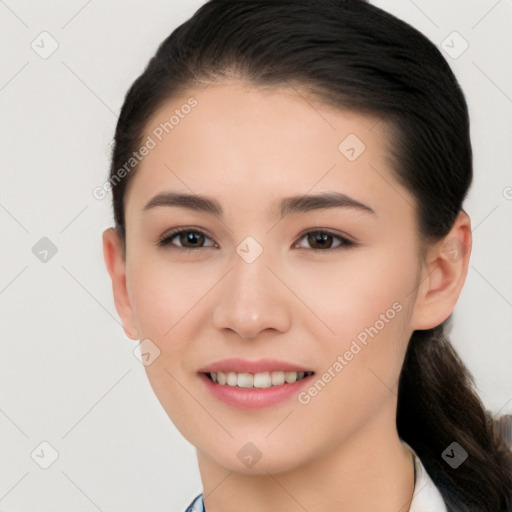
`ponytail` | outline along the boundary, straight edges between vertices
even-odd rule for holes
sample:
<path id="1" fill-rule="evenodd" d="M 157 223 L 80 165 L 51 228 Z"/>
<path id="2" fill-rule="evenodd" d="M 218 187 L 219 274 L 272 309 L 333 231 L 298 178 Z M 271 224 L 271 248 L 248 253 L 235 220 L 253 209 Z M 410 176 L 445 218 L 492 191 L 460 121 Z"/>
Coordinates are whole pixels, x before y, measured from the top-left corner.
<path id="1" fill-rule="evenodd" d="M 407 442 L 416 452 L 445 501 L 449 512 L 512 512 L 512 454 L 507 447 L 501 444 L 494 432 L 492 417 L 486 410 L 474 389 L 474 379 L 445 335 L 443 324 L 433 329 L 414 332 L 408 346 L 399 382 L 397 413 L 397 427 L 400 438 Z M 467 458 L 455 468 L 441 455 L 454 441 L 467 453 Z"/>

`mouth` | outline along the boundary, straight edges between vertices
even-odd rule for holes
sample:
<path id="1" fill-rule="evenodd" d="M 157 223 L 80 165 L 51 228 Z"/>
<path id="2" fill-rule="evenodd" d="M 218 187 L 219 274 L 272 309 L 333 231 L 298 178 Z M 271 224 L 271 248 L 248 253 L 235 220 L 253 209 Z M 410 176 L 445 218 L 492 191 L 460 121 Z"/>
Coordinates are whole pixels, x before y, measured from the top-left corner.
<path id="1" fill-rule="evenodd" d="M 228 386 L 249 389 L 255 388 L 259 389 L 263 389 L 290 384 L 300 381 L 314 374 L 314 371 L 291 371 L 277 370 L 279 371 L 253 373 L 245 372 L 226 371 L 208 372 L 202 372 L 209 380 L 222 386 Z"/>
<path id="2" fill-rule="evenodd" d="M 259 409 L 274 406 L 276 407 L 298 396 L 300 392 L 313 378 L 315 372 L 300 365 L 281 360 L 269 359 L 250 360 L 239 358 L 228 358 L 230 359 L 219 360 L 199 369 L 198 374 L 202 383 L 204 391 L 211 397 L 233 407 L 240 409 Z"/>

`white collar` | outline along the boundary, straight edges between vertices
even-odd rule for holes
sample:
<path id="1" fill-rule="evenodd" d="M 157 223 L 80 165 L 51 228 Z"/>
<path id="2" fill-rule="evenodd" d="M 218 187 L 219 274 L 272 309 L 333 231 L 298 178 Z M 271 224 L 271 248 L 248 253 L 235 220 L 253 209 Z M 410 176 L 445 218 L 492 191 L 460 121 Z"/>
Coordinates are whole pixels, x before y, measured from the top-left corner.
<path id="1" fill-rule="evenodd" d="M 415 467 L 415 484 L 413 498 L 408 512 L 448 512 L 446 505 L 439 490 L 435 485 L 416 453 L 403 439 L 402 442 L 413 454 Z"/>

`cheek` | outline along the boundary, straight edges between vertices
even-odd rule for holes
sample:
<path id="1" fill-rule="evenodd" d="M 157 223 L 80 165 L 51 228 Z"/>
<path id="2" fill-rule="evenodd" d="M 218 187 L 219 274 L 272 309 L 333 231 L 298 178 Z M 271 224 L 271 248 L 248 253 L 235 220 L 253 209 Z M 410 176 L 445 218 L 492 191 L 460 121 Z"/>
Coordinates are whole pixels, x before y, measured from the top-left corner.
<path id="1" fill-rule="evenodd" d="M 417 269 L 415 265 L 415 258 L 409 253 L 398 254 L 390 248 L 379 250 L 363 248 L 357 248 L 352 252 L 344 254 L 338 259 L 327 258 L 323 261 L 296 262 L 286 270 L 285 279 L 293 284 L 293 289 L 299 298 L 307 305 L 310 312 L 301 317 L 301 321 L 308 322 L 310 330 L 313 323 L 318 323 L 317 330 L 318 335 L 327 339 L 331 337 L 347 341 L 375 324 L 379 331 L 389 331 L 389 324 L 398 324 L 402 329 L 408 316 L 397 312 L 398 308 L 404 310 L 411 299 L 416 282 Z"/>
<path id="2" fill-rule="evenodd" d="M 200 349 L 194 341 L 206 337 L 199 331 L 208 323 L 207 312 L 208 291 L 214 286 L 218 279 L 205 265 L 170 265 L 165 262 L 141 258 L 131 269 L 130 282 L 132 301 L 141 340 L 149 340 L 149 346 L 156 355 L 151 364 L 145 365 L 146 374 L 156 396 L 173 421 L 180 422 L 180 418 L 193 414 L 189 409 L 195 405 L 186 390 L 190 388 L 190 368 L 200 357 Z M 197 415 L 199 411 L 192 411 Z"/>
<path id="3" fill-rule="evenodd" d="M 189 337 L 188 332 L 199 323 L 189 319 L 201 312 L 200 302 L 215 283 L 214 277 L 208 270 L 205 265 L 170 265 L 160 260 L 153 259 L 137 263 L 137 267 L 132 269 L 130 276 L 130 283 L 133 308 L 140 331 L 144 337 L 159 340 L 164 344 L 164 349 L 168 341 L 173 340 L 173 347 L 179 350 L 179 340 Z"/>
<path id="4" fill-rule="evenodd" d="M 202 413 L 194 408 L 194 402 L 187 391 L 191 386 L 188 367 L 194 360 L 192 340 L 200 338 L 198 331 L 204 320 L 199 302 L 211 285 L 194 278 L 193 272 L 177 271 L 178 267 L 172 268 L 160 262 L 153 261 L 139 264 L 136 271 L 132 273 L 131 279 L 136 319 L 142 339 L 149 339 L 157 356 L 145 368 L 149 382 L 157 398 L 166 412 L 179 429 L 184 428 L 190 429 L 189 421 Z"/>
<path id="5" fill-rule="evenodd" d="M 338 263 L 303 271 L 297 284 L 304 294 L 307 289 L 315 291 L 309 296 L 308 305 L 315 314 L 305 316 L 306 328 L 316 334 L 321 361 L 320 380 L 326 372 L 325 379 L 330 381 L 324 388 L 319 384 L 313 395 L 321 389 L 322 398 L 317 403 L 333 404 L 340 409 L 368 411 L 377 406 L 396 389 L 403 359 L 410 335 L 410 324 L 413 296 L 410 292 L 414 289 L 416 276 L 415 258 L 406 252 L 400 255 L 391 250 L 361 252 Z M 361 399 L 368 405 L 361 407 Z"/>
<path id="6" fill-rule="evenodd" d="M 340 440 L 361 428 L 382 410 L 382 414 L 389 414 L 392 409 L 388 407 L 398 394 L 398 383 L 407 344 L 410 334 L 408 327 L 410 316 L 410 303 L 404 302 L 388 303 L 388 297 L 381 296 L 367 301 L 339 315 L 335 326 L 338 336 L 318 340 L 321 359 L 316 378 L 307 389 L 298 397 L 303 409 L 304 418 L 310 417 L 315 418 L 315 427 L 321 430 L 331 440 Z M 333 423 L 333 418 L 339 418 L 338 422 Z"/>
<path id="7" fill-rule="evenodd" d="M 156 397 L 167 415 L 174 425 L 188 441 L 194 444 L 200 442 L 204 434 L 205 425 L 209 425 L 209 430 L 214 430 L 217 436 L 224 434 L 215 430 L 215 425 L 208 414 L 208 410 L 203 408 L 200 403 L 194 399 L 189 390 L 195 389 L 190 382 L 183 378 L 183 374 L 169 363 L 165 358 L 165 353 L 150 365 L 145 367 L 146 374 L 151 387 Z"/>

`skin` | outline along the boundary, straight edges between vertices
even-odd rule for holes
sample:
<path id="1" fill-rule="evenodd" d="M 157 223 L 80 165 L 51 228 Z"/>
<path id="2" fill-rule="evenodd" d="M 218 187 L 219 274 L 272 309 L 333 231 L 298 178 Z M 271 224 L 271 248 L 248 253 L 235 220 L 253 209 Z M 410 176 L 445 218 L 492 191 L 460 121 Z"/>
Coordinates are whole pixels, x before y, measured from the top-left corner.
<path id="1" fill-rule="evenodd" d="M 385 123 L 376 118 L 326 106 L 294 88 L 260 88 L 233 80 L 190 91 L 165 103 L 147 125 L 146 136 L 193 95 L 199 103 L 142 161 L 125 196 L 127 245 L 124 259 L 118 234 L 112 227 L 103 233 L 104 260 L 112 280 L 115 305 L 127 336 L 134 340 L 150 339 L 160 350 L 160 356 L 145 368 L 152 388 L 173 423 L 196 448 L 207 512 L 335 510 L 342 512 L 407 511 L 415 485 L 411 454 L 400 442 L 396 428 L 397 383 L 411 332 L 442 323 L 452 312 L 466 277 L 471 246 L 470 218 L 461 211 L 448 235 L 421 254 L 414 197 L 398 183 L 389 165 Z M 403 309 L 307 404 L 300 404 L 296 396 L 266 409 L 244 410 L 230 406 L 208 395 L 196 372 L 204 365 L 233 355 L 249 359 L 277 358 L 308 367 L 320 376 L 347 350 L 357 334 L 373 324 L 398 300 Z M 331 208 L 293 214 L 280 220 L 272 215 L 275 202 L 286 196 L 340 191 L 375 210 L 375 215 L 355 208 Z M 159 207 L 143 212 L 144 205 L 156 194 L 168 190 L 207 195 L 220 201 L 224 217 L 177 207 Z M 166 248 L 155 245 L 172 228 L 182 226 L 201 231 L 207 237 L 187 245 L 200 248 L 187 253 L 179 249 L 188 240 L 178 236 Z M 320 228 L 357 242 L 357 247 L 327 248 L 341 244 L 335 236 L 319 246 L 303 234 Z M 249 234 L 263 247 L 263 253 L 249 265 L 235 250 Z M 337 147 L 352 132 L 367 148 L 351 163 Z M 263 456 L 253 467 L 245 467 L 236 454 L 248 441 L 254 444 Z M 455 257 L 444 246 L 449 240 L 467 249 Z"/>

